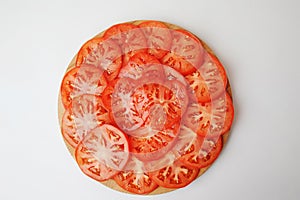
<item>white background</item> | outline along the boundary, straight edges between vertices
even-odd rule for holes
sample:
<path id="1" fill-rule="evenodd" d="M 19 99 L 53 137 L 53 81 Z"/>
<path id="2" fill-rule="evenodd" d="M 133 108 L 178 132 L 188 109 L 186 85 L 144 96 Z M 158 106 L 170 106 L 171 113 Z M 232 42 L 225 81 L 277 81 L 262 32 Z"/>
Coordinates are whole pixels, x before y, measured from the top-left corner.
<path id="1" fill-rule="evenodd" d="M 300 135 L 300 94 L 300 62 L 299 58 L 300 34 L 300 4 L 298 0 L 255 0 L 249 1 L 233 0 L 223 1 L 207 0 L 199 1 L 183 0 L 179 1 L 147 0 L 123 1 L 111 0 L 83 1 L 79 2 L 54 0 L 44 1 L 0 0 L 0 116 L 0 200 L 21 199 L 70 199 L 74 200 L 91 199 L 165 199 L 171 200 L 188 199 L 208 199 L 212 200 L 229 199 L 273 199 L 300 199 L 300 163 L 299 159 Z M 135 19 L 156 19 L 180 25 L 196 34 L 209 44 L 219 57 L 225 66 L 232 86 L 235 103 L 236 115 L 230 139 L 220 157 L 209 171 L 186 188 L 158 196 L 142 197 L 120 193 L 107 188 L 83 175 L 70 155 L 62 140 L 57 118 L 57 98 L 60 84 L 67 65 L 83 43 L 96 34 L 114 24 Z"/>

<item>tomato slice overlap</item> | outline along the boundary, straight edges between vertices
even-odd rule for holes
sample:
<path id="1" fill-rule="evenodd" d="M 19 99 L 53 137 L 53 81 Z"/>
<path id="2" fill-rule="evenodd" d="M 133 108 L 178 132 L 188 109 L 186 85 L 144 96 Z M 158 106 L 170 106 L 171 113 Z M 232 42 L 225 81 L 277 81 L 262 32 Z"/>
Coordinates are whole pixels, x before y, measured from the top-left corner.
<path id="1" fill-rule="evenodd" d="M 127 191 L 132 192 L 136 194 L 144 194 L 149 193 L 156 189 L 158 186 L 151 178 L 148 172 L 145 171 L 144 166 L 144 162 L 140 160 L 134 156 L 131 156 L 124 170 L 118 173 L 118 174 L 114 176 L 114 179 L 118 185 Z"/>
<path id="2" fill-rule="evenodd" d="M 87 175 L 98 181 L 103 181 L 109 179 L 123 169 L 127 162 L 129 155 L 127 138 L 126 138 L 125 134 L 115 127 L 111 125 L 104 124 L 93 129 L 79 144 L 76 149 L 75 155 L 78 164 L 81 170 Z"/>
<path id="3" fill-rule="evenodd" d="M 154 191 L 157 187 L 172 188 L 181 188 L 191 183 L 199 174 L 201 169 L 209 167 L 218 157 L 223 147 L 223 135 L 229 132 L 233 119 L 234 111 L 231 96 L 226 92 L 229 86 L 225 70 L 218 58 L 208 51 L 202 41 L 188 31 L 181 29 L 176 29 L 164 22 L 152 21 L 116 24 L 103 33 L 83 44 L 77 55 L 75 65 L 66 73 L 61 86 L 61 98 L 65 110 L 62 120 L 62 131 L 65 141 L 75 149 L 76 160 L 83 173 L 100 182 L 112 179 L 122 188 L 130 192 L 138 194 L 146 194 Z"/>
<path id="4" fill-rule="evenodd" d="M 100 68 L 89 66 L 80 66 L 82 67 L 78 67 L 74 68 L 67 72 L 62 82 L 61 89 L 62 102 L 66 109 L 70 104 L 71 104 L 73 99 L 78 96 L 85 94 L 91 94 L 96 96 L 100 96 L 107 85 L 107 82 Z"/>

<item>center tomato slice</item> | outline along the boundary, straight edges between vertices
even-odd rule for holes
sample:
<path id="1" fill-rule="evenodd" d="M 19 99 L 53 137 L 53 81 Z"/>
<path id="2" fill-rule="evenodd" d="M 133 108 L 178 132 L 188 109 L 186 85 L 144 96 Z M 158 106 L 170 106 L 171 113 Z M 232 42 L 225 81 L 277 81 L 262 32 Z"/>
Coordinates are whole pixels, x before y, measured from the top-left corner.
<path id="1" fill-rule="evenodd" d="M 104 108 L 100 98 L 93 95 L 82 95 L 78 97 L 74 98 L 70 106 L 65 111 L 62 121 L 62 132 L 65 139 L 71 146 L 75 148 L 82 139 L 86 136 L 89 131 L 93 129 L 97 126 L 106 123 L 111 123 L 108 115 L 108 111 Z"/>
<path id="2" fill-rule="evenodd" d="M 67 72 L 62 82 L 61 89 L 62 102 L 65 108 L 66 108 L 71 104 L 73 99 L 78 96 L 85 94 L 91 94 L 96 96 L 100 96 L 107 85 L 107 82 L 103 75 L 103 73 L 99 68 L 90 66 L 81 66 L 83 67 L 78 67 L 74 68 Z"/>
<path id="3" fill-rule="evenodd" d="M 203 62 L 203 53 L 204 51 L 200 41 L 195 36 L 188 32 L 184 30 L 176 30 L 172 31 L 172 33 L 173 37 L 172 44 L 169 54 L 168 52 L 162 59 L 162 63 L 167 65 L 173 68 L 179 72 L 183 75 L 187 75 L 193 72 L 200 67 L 200 66 Z"/>
<path id="4" fill-rule="evenodd" d="M 76 149 L 75 156 L 78 164 L 80 168 L 85 174 L 98 181 L 103 181 L 109 179 L 123 169 L 127 162 L 129 157 L 128 148 L 128 144 L 126 136 L 118 129 L 116 127 L 106 124 L 97 127 L 91 131 L 89 133 L 79 144 Z"/>
<path id="5" fill-rule="evenodd" d="M 187 76 L 186 77 L 186 81 L 187 80 L 193 93 L 191 94 L 195 96 L 199 102 L 207 102 L 212 101 L 223 93 L 225 92 L 225 90 L 227 83 L 227 78 L 226 73 L 224 68 L 215 56 L 211 54 L 207 54 L 205 58 L 205 61 L 201 67 L 191 74 Z"/>
<path id="6" fill-rule="evenodd" d="M 203 137 L 217 137 L 227 132 L 230 128 L 233 120 L 234 114 L 233 106 L 231 98 L 227 92 L 216 99 L 212 102 L 204 103 L 193 103 L 188 107 L 184 117 L 183 123 L 194 131 L 199 135 Z"/>
<path id="7" fill-rule="evenodd" d="M 122 53 L 120 48 L 114 41 L 110 39 L 98 38 L 93 38 L 84 44 L 79 51 L 77 57 L 76 62 L 76 66 L 88 65 L 91 66 L 97 67 L 102 70 L 104 75 L 109 81 L 112 80 L 117 77 L 118 74 L 122 64 Z"/>
<path id="8" fill-rule="evenodd" d="M 154 56 L 159 59 L 160 59 L 169 52 L 170 49 L 172 44 L 172 36 L 170 31 L 166 25 L 164 23 L 156 21 L 146 21 L 139 24 L 139 26 L 143 32 L 147 40 L 148 48 L 148 53 Z"/>
<path id="9" fill-rule="evenodd" d="M 129 136 L 129 141 L 131 148 L 131 152 L 135 153 L 136 156 L 143 160 L 151 160 L 160 158 L 171 148 L 178 132 L 180 123 L 182 109 L 180 100 L 176 96 L 171 89 L 159 84 L 146 84 L 135 90 L 133 97 L 133 103 L 139 112 L 143 113 L 142 121 L 144 122 L 142 126 L 132 131 L 128 132 Z"/>
<path id="10" fill-rule="evenodd" d="M 190 167 L 185 164 L 179 160 L 176 160 L 175 162 L 160 169 L 150 173 L 151 178 L 160 186 L 167 188 L 180 188 L 185 186 L 189 184 L 197 177 L 199 173 L 199 169 L 197 168 Z"/>

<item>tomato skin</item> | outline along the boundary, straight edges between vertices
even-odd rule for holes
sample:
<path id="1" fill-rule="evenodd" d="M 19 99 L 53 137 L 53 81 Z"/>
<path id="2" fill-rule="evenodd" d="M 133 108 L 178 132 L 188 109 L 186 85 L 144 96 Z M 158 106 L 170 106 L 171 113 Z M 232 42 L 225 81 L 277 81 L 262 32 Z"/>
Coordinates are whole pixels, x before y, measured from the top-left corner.
<path id="1" fill-rule="evenodd" d="M 119 72 L 122 65 L 122 52 L 120 48 L 115 42 L 110 39 L 105 39 L 101 37 L 100 38 L 98 37 L 99 38 L 94 38 L 85 43 L 78 52 L 76 60 L 76 66 L 79 67 L 83 65 L 87 65 L 97 67 L 101 69 L 102 70 L 105 77 L 108 81 L 110 81 L 116 78 Z"/>
<path id="2" fill-rule="evenodd" d="M 180 160 L 185 164 L 190 167 L 196 168 L 201 169 L 199 168 L 204 168 L 212 164 L 218 157 L 221 151 L 223 146 L 222 137 L 209 139 L 208 138 L 198 137 L 198 142 L 197 146 L 193 151 L 189 152 L 181 157 Z"/>
<path id="3" fill-rule="evenodd" d="M 227 92 L 225 94 L 214 100 L 214 102 L 202 103 L 196 103 L 192 104 L 188 107 L 184 117 L 183 124 L 195 131 L 199 136 L 204 137 L 217 137 L 226 133 L 230 128 L 232 124 L 234 116 L 234 112 L 233 105 L 231 98 Z"/>
<path id="4" fill-rule="evenodd" d="M 127 138 L 121 131 L 112 125 L 105 124 L 100 126 L 99 126 L 89 132 L 89 134 L 80 142 L 75 151 L 75 157 L 78 164 L 83 173 L 96 180 L 101 182 L 109 179 L 112 177 L 124 168 L 128 160 L 129 156 L 129 149 L 128 145 Z M 106 154 L 102 154 L 104 150 Z"/>
<path id="5" fill-rule="evenodd" d="M 148 48 L 148 52 L 149 54 L 154 56 L 159 59 L 160 59 L 169 52 L 172 44 L 172 35 L 170 31 L 166 25 L 164 23 L 156 21 L 146 21 L 139 24 L 139 26 L 142 30 L 147 40 Z"/>
<path id="6" fill-rule="evenodd" d="M 162 63 L 167 65 L 173 68 L 185 76 L 193 72 L 200 67 L 203 62 L 203 53 L 204 51 L 201 43 L 198 38 L 194 36 L 194 35 L 187 31 L 179 29 L 172 32 L 173 38 L 173 40 L 170 52 L 165 55 L 161 60 Z"/>
<path id="7" fill-rule="evenodd" d="M 148 173 L 143 171 L 143 165 L 141 161 L 132 155 L 125 167 L 125 169 L 114 176 L 114 179 L 119 186 L 127 191 L 137 194 L 147 194 L 155 190 L 158 186 L 150 177 Z"/>
<path id="8" fill-rule="evenodd" d="M 184 163 L 179 160 L 177 160 L 171 165 L 170 165 L 163 167 L 163 168 L 150 173 L 151 178 L 156 182 L 159 186 L 167 188 L 180 188 L 184 187 L 192 182 L 198 175 L 200 170 L 197 168 L 190 167 L 188 166 Z"/>
<path id="9" fill-rule="evenodd" d="M 61 130 L 62 128 L 62 133 L 64 138 L 68 144 L 75 148 L 82 139 L 86 136 L 89 131 L 93 129 L 97 126 L 106 123 L 111 123 L 108 115 L 108 111 L 104 108 L 100 97 L 92 95 L 86 94 L 74 98 L 72 102 L 66 110 L 63 116 Z"/>
<path id="10" fill-rule="evenodd" d="M 107 82 L 102 72 L 99 68 L 95 67 L 87 66 L 83 66 L 81 67 L 77 67 L 72 69 L 66 73 L 62 82 L 61 87 L 61 96 L 62 102 L 65 108 L 66 108 L 71 104 L 73 99 L 78 96 L 85 94 L 91 94 L 96 96 L 100 96 L 107 85 Z"/>

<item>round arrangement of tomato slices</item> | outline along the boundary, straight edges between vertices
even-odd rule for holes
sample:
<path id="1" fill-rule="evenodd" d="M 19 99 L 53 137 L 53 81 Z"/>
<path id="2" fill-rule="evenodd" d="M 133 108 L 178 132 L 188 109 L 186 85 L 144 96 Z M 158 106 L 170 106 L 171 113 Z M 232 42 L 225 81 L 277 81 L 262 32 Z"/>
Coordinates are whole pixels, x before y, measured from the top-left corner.
<path id="1" fill-rule="evenodd" d="M 62 134 L 69 147 L 75 151 L 74 155 L 79 166 L 83 173 L 97 181 L 104 183 L 109 180 L 127 192 L 138 194 L 154 193 L 159 188 L 172 189 L 184 187 L 192 182 L 208 168 L 218 157 L 222 149 L 225 137 L 229 131 L 233 120 L 234 112 L 231 94 L 225 69 L 218 59 L 197 36 L 179 27 L 158 21 L 137 21 L 114 25 L 82 46 L 63 79 L 60 90 L 62 104 L 60 121 Z"/>

